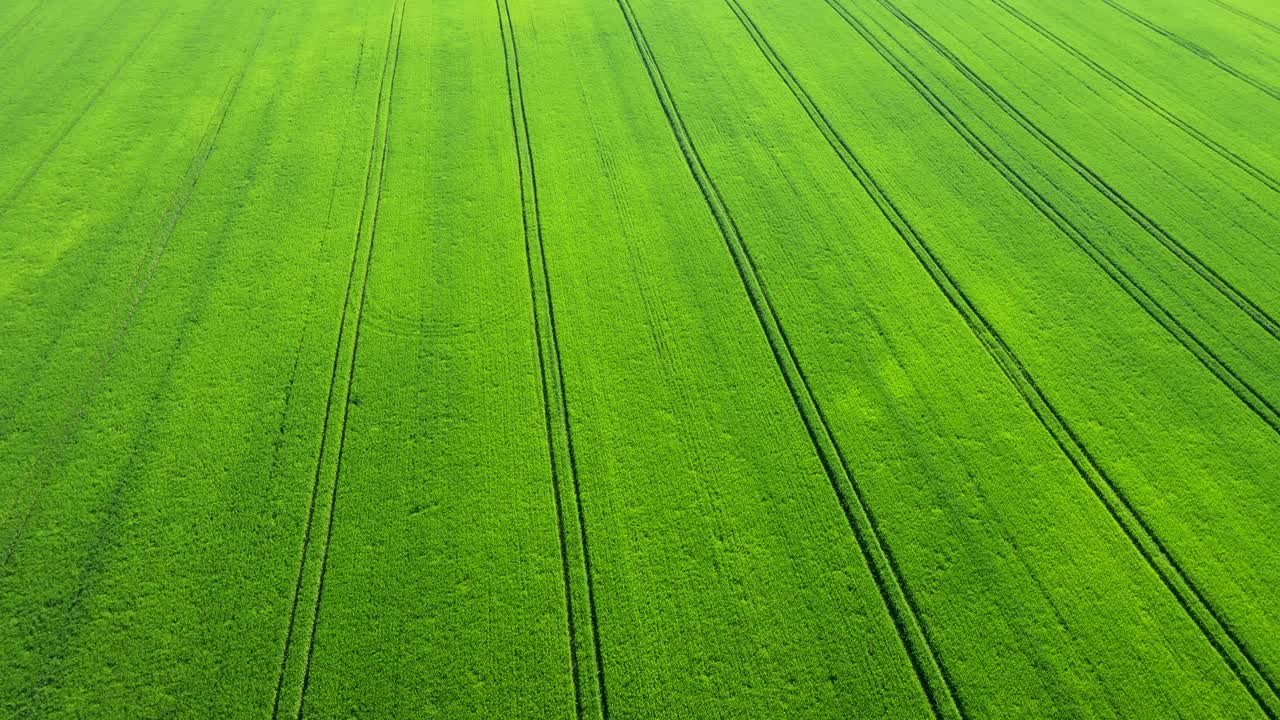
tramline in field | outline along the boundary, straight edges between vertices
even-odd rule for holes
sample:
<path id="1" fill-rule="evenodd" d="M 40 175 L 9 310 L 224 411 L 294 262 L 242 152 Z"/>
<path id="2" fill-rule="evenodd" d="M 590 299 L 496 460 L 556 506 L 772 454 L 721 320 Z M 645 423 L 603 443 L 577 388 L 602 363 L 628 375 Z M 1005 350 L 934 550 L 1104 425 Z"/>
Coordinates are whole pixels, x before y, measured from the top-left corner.
<path id="1" fill-rule="evenodd" d="M 1259 0 L 1097 0 L 1065 6 L 1037 0 L 542 0 L 234 0 L 16 0 L 0 13 L 0 391 L 0 717 L 29 718 L 993 718 L 1277 718 L 1280 714 L 1280 364 L 1279 10 Z"/>

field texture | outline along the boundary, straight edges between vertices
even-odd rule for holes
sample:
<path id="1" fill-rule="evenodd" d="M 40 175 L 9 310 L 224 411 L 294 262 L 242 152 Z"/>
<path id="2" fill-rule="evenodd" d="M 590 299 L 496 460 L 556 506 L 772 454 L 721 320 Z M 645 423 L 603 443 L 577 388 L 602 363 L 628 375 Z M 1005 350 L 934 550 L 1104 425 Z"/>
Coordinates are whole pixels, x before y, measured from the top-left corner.
<path id="1" fill-rule="evenodd" d="M 11 0 L 0 11 L 0 719 L 476 718 L 550 720 L 1156 718 L 1280 720 L 1280 5 L 1268 0 Z"/>

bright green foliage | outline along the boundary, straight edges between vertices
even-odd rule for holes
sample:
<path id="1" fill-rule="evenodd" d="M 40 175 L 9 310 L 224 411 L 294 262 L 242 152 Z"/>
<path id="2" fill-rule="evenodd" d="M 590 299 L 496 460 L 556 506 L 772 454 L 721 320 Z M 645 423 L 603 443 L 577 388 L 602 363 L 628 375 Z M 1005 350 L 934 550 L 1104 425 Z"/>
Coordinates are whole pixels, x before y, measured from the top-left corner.
<path id="1" fill-rule="evenodd" d="M 1280 714 L 1280 144 L 1280 9 L 1263 0 L 688 0 L 140 0 L 15 0 L 0 7 L 0 697 L 0 718 L 86 718 L 1259 718 Z"/>

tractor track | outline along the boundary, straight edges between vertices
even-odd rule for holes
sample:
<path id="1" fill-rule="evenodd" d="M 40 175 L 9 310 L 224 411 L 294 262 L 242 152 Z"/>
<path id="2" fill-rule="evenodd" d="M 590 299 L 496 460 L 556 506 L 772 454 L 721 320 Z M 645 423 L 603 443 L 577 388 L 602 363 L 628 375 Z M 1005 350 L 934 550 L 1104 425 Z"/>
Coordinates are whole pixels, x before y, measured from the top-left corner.
<path id="1" fill-rule="evenodd" d="M 861 163 L 845 141 L 791 75 L 797 95 L 832 146 L 873 199 L 940 289 L 1021 396 L 1080 476 L 1134 546 L 1267 716 L 1276 720 L 1280 696 L 1249 649 L 1223 618 L 1223 614 L 1194 583 L 1163 541 L 1094 456 L 995 327 L 982 314 L 901 211 Z M 836 0 L 825 1 L 889 64 L 928 101 L 938 114 L 944 113 L 918 77 Z"/>
<path id="2" fill-rule="evenodd" d="M 1228 63 L 1206 48 L 1156 24 L 1142 15 L 1127 8 L 1114 0 L 1100 0 L 1104 3 L 1132 20 L 1189 51 L 1223 71 L 1275 99 L 1280 101 L 1280 91 L 1275 86 L 1258 79 Z"/>
<path id="3" fill-rule="evenodd" d="M 1275 339 L 1280 340 L 1280 324 L 1261 307 L 1219 274 L 1208 264 L 1133 203 L 1024 114 L 953 52 L 904 12 L 887 0 L 880 0 L 881 4 L 903 23 L 913 30 L 1008 116 L 1084 180 L 1178 259 Z M 992 0 L 1000 5 L 1005 0 Z"/>
<path id="4" fill-rule="evenodd" d="M 1280 435 L 1280 412 L 1274 403 L 1243 378 L 1211 348 L 1160 302 L 1127 271 L 1115 261 L 1096 243 L 973 131 L 966 122 L 913 71 L 884 44 L 876 44 L 876 50 L 888 62 L 905 69 L 904 77 L 954 131 L 1030 203 L 1096 264 L 1127 295 L 1249 409 L 1275 432 Z M 880 2 L 909 28 L 915 31 L 968 78 L 981 88 L 981 80 L 922 28 L 914 24 L 885 0 Z M 1129 214 L 1130 218 L 1145 228 L 1139 216 Z M 1265 330 L 1267 323 L 1251 315 Z M 904 45 L 904 52 L 918 61 Z M 1103 188 L 1095 185 L 1095 189 L 1106 194 Z M 847 22 L 859 22 L 849 16 Z"/>
<path id="5" fill-rule="evenodd" d="M 1096 61 L 1067 41 L 1018 9 L 1005 0 L 990 0 L 996 5 L 1035 32 L 1059 47 L 1135 100 L 1225 160 L 1238 168 L 1274 192 L 1280 193 L 1280 181 L 1182 119 L 1159 103 Z"/>
<path id="6" fill-rule="evenodd" d="M 609 717 L 608 697 L 587 526 L 585 517 L 551 284 L 542 229 L 536 172 L 519 63 L 518 45 L 508 0 L 496 0 L 503 44 L 513 137 L 520 182 L 523 233 L 544 412 L 544 417 L 560 547 L 577 718 Z M 581 597 L 575 602 L 576 576 L 580 570 L 583 577 L 587 623 L 576 616 L 582 612 Z M 569 521 L 576 521 L 578 533 L 567 531 L 566 504 L 573 508 Z M 565 493 L 562 475 L 567 475 L 573 494 Z M 588 632 L 589 641 L 581 636 Z"/>
<path id="7" fill-rule="evenodd" d="M 132 299 L 112 339 L 94 365 L 96 369 L 83 390 L 74 412 L 70 415 L 64 428 L 57 435 L 56 446 L 63 449 L 87 419 L 90 405 L 103 389 L 108 368 L 121 350 L 160 263 L 168 248 L 177 226 L 194 194 L 236 97 L 277 9 L 278 3 L 264 20 L 254 45 L 250 48 L 238 73 L 230 78 L 191 160 L 183 180 L 176 189 L 155 242 L 157 246 L 136 270 L 130 284 Z M 46 452 L 33 475 L 39 478 L 32 503 L 25 513 L 0 562 L 0 568 L 7 566 L 12 560 L 34 516 L 41 506 L 60 453 Z"/>
<path id="8" fill-rule="evenodd" d="M 934 716 L 941 719 L 964 718 L 968 716 L 945 667 L 941 663 L 910 586 L 906 584 L 897 561 L 883 537 L 883 532 L 849 465 L 788 336 L 762 276 L 735 221 L 692 140 L 654 54 L 628 0 L 617 0 L 678 147 L 732 258 L 736 270 L 800 418 L 839 503 Z"/>
<path id="9" fill-rule="evenodd" d="M 272 710 L 273 719 L 289 715 L 300 719 L 304 715 L 325 588 L 339 484 L 352 402 L 351 393 L 357 363 L 361 327 L 385 180 L 395 75 L 398 64 L 406 1 L 392 10 L 383 70 L 380 80 L 364 188 L 364 197 L 356 226 L 352 257 L 341 314 L 327 399 L 291 609 L 283 645 Z M 354 289 L 356 296 L 355 320 L 340 423 L 333 431 L 334 405 L 343 358 L 344 344 Z M 337 434 L 336 459 L 328 494 L 321 492 L 331 432 Z M 303 596 L 312 590 L 308 570 L 319 561 L 309 618 L 300 620 Z M 318 550 L 313 549 L 317 529 L 316 516 L 322 499 L 324 535 Z M 368 242 L 363 266 L 359 263 L 366 216 L 369 220 Z M 305 625 L 306 646 L 301 646 L 299 625 Z M 302 669 L 290 675 L 291 660 L 302 665 Z M 357 271 L 363 269 L 357 290 Z M 310 557 L 319 552 L 319 559 Z"/>

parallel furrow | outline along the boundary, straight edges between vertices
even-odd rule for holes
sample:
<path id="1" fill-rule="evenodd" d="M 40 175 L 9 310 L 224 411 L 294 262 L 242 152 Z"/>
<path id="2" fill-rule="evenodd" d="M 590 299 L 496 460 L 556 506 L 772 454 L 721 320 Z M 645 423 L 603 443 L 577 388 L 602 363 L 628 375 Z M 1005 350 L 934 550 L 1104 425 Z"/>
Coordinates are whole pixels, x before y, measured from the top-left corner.
<path id="1" fill-rule="evenodd" d="M 1132 299 L 1241 401 L 1275 432 L 1280 433 L 1280 412 L 1271 401 L 1244 379 L 1189 328 L 1157 300 L 1129 273 L 988 145 L 913 71 L 916 89 L 966 142 L 1089 257 Z M 1142 213 L 1027 119 L 956 56 L 887 0 L 880 3 L 918 34 L 1007 113 L 1080 174 L 1088 182 L 1156 239 L 1168 238 L 1167 248 L 1195 270 L 1204 269 L 1200 276 L 1231 300 L 1240 299 L 1237 305 L 1274 338 L 1280 339 L 1280 331 L 1268 315 L 1223 280 L 1216 274 Z M 893 51 L 885 47 L 885 53 L 892 55 Z M 905 53 L 914 58 L 910 51 L 903 47 Z"/>
<path id="2" fill-rule="evenodd" d="M 58 605 L 59 617 L 52 625 L 56 630 L 47 636 L 41 672 L 35 686 L 33 717 L 43 718 L 53 714 L 52 708 L 44 707 L 51 697 L 45 690 L 56 686 L 61 673 L 65 671 L 61 662 L 66 656 L 73 639 L 91 617 L 92 599 L 108 576 L 112 553 L 119 548 L 122 532 L 127 524 L 128 510 L 138 488 L 138 480 L 146 477 L 147 462 L 159 449 L 156 430 L 163 417 L 161 409 L 175 387 L 175 372 L 185 355 L 184 350 L 212 306 L 215 281 L 233 235 L 231 231 L 245 205 L 225 216 L 220 230 L 208 245 L 208 252 L 196 276 L 200 281 L 181 320 L 174 325 L 178 330 L 168 350 L 162 354 L 166 359 L 163 369 L 148 375 L 157 381 L 147 394 L 147 409 L 133 434 L 124 466 L 114 473 L 114 482 L 93 520 L 95 530 L 76 571 L 68 573 L 76 579 L 75 589 Z M 253 178 L 273 124 L 265 122 L 245 177 Z M 264 115 L 269 117 L 275 112 L 273 101 Z"/>
<path id="3" fill-rule="evenodd" d="M 520 72 L 518 45 L 508 0 L 495 0 L 499 14 L 499 27 L 503 42 L 514 145 L 519 173 L 523 231 L 535 337 L 541 381 L 545 425 L 560 547 L 576 711 L 577 718 L 609 718 L 609 711 L 593 573 L 579 477 L 550 278 L 542 230 L 536 172 Z M 576 534 L 567 526 L 577 523 Z M 566 505 L 573 509 L 566 515 Z M 586 612 L 586 623 L 580 616 Z"/>
<path id="4" fill-rule="evenodd" d="M 64 428 L 57 435 L 57 449 L 63 448 L 87 419 L 90 405 L 103 389 L 108 370 L 133 326 L 138 311 L 147 294 L 156 271 L 168 248 L 177 226 L 194 194 L 226 121 L 229 112 L 277 9 L 278 5 L 264 19 L 254 45 L 248 51 L 236 75 L 230 78 L 190 161 L 183 179 L 176 188 L 162 222 L 152 241 L 152 247 L 144 260 L 134 272 L 127 295 L 129 299 L 118 327 L 94 364 L 95 370 L 88 380 Z M 41 507 L 52 475 L 61 454 L 46 448 L 41 463 L 33 473 L 35 480 L 34 496 L 6 549 L 0 567 L 8 566 L 27 531 L 31 521 Z M 25 393 L 18 403 L 27 398 Z"/>
<path id="5" fill-rule="evenodd" d="M 303 718 L 322 606 L 351 402 L 365 302 L 384 185 L 395 76 L 398 60 L 405 4 L 403 0 L 392 12 L 364 187 L 364 197 L 357 223 L 351 263 L 341 312 L 329 387 L 292 606 L 285 637 L 272 711 L 273 718 L 290 716 Z M 353 295 L 356 308 L 350 353 L 344 352 Z M 340 420 L 333 424 L 335 399 L 341 392 L 343 409 Z M 332 473 L 326 473 L 327 460 L 336 441 L 337 448 Z M 317 543 L 318 528 L 315 517 L 322 514 L 323 535 Z M 345 364 L 345 387 L 340 387 L 341 370 Z M 363 242 L 366 224 L 369 228 L 367 243 Z M 327 483 L 329 492 L 322 492 L 322 486 Z"/>
<path id="6" fill-rule="evenodd" d="M 164 12 L 158 13 L 155 20 L 139 38 L 125 55 L 116 65 L 111 73 L 95 91 L 71 120 L 65 126 L 9 191 L 0 202 L 0 217 L 7 213 L 22 194 L 81 122 L 91 113 L 105 93 L 112 87 L 125 68 L 130 65 L 137 53 L 168 16 L 168 9 Z"/>
<path id="7" fill-rule="evenodd" d="M 1246 645 L 1223 619 L 1223 614 L 1196 585 L 1151 526 L 1095 458 L 1006 341 L 981 312 L 946 269 L 929 245 L 867 170 L 840 135 L 778 59 L 778 65 L 814 122 L 823 131 L 832 147 L 871 196 L 945 296 L 960 315 L 1106 510 L 1263 710 L 1273 720 L 1280 709 L 1280 696 Z M 826 2 L 942 116 L 946 111 L 919 78 L 836 0 Z"/>
<path id="8" fill-rule="evenodd" d="M 76 114 L 63 128 L 36 160 L 18 180 L 0 202 L 0 218 L 13 209 L 14 202 L 27 188 L 67 139 L 102 98 L 129 64 L 168 15 L 168 13 L 160 13 L 138 40 L 115 66 L 111 73 Z"/>
<path id="9" fill-rule="evenodd" d="M 1004 0 L 991 0 L 999 7 L 1040 35 L 1065 51 L 1128 95 L 1201 144 L 1275 192 L 1280 192 L 1280 181 L 1193 126 L 1097 62 L 1064 39 Z"/>
<path id="10" fill-rule="evenodd" d="M 779 370 L 878 589 L 935 717 L 940 718 L 961 718 L 968 717 L 947 672 L 940 661 L 913 594 L 852 471 L 795 352 L 764 281 L 746 243 L 719 190 L 693 142 L 660 67 L 628 0 L 617 0 L 670 127 L 688 167 L 725 242 L 746 293 L 767 340 Z"/>
<path id="11" fill-rule="evenodd" d="M 1127 17 L 1200 57 L 1221 70 L 1246 83 L 1275 99 L 1280 100 L 1280 91 L 1270 84 L 1256 78 L 1224 61 L 1208 49 L 1152 22 L 1148 19 L 1113 0 L 1100 0 Z"/>
<path id="12" fill-rule="evenodd" d="M 139 265 L 131 275 L 127 297 L 131 297 L 127 316 L 94 376 L 100 378 L 132 323 L 133 317 L 146 292 L 155 269 L 165 254 L 171 237 L 193 194 L 204 167 L 212 153 L 230 107 L 278 9 L 278 3 L 264 20 L 254 43 L 237 73 L 229 77 L 213 113 L 208 120 L 183 177 L 173 189 L 158 231 L 149 239 L 144 255 L 151 259 Z M 6 200 L 15 200 L 71 132 L 88 113 L 145 41 L 144 36 L 131 54 L 120 63 L 112 77 L 100 87 L 94 98 L 43 153 L 40 158 L 8 196 Z M 41 356 L 42 361 L 52 353 L 65 333 L 73 327 L 65 322 L 46 344 Z M 73 317 L 89 298 L 92 285 L 85 285 L 77 295 L 67 317 Z M 9 413 L 16 413 L 35 388 L 30 386 L 7 409 Z M 8 424 L 3 421 L 12 416 L 0 408 L 0 428 Z M 12 206 L 0 202 L 0 217 Z M 148 37 L 161 23 L 162 16 L 147 33 Z M 143 191 L 140 185 L 133 197 L 137 199 Z"/>

